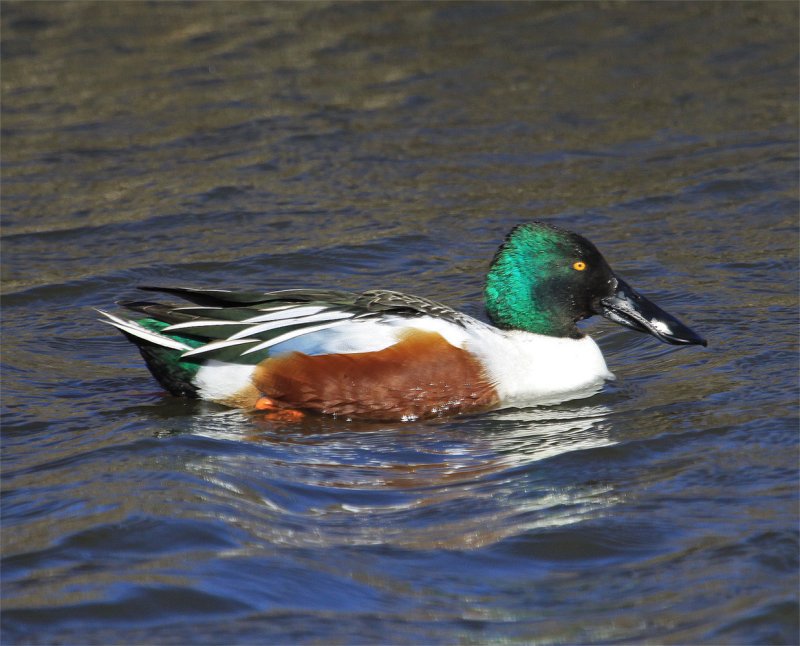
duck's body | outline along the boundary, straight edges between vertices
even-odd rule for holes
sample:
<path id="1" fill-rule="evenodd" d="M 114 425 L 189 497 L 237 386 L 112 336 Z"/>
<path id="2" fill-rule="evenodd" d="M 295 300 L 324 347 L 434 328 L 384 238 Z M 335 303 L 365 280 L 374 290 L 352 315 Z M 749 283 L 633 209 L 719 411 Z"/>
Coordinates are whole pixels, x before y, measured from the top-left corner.
<path id="1" fill-rule="evenodd" d="M 139 347 L 153 375 L 171 394 L 192 396 L 235 407 L 263 409 L 274 415 L 293 416 L 310 411 L 360 419 L 415 419 L 486 409 L 508 404 L 551 403 L 591 394 L 612 376 L 595 341 L 577 331 L 576 320 L 599 312 L 625 325 L 647 331 L 670 343 L 705 343 L 700 337 L 641 297 L 615 277 L 593 245 L 581 237 L 539 222 L 515 228 L 495 257 L 487 281 L 487 310 L 494 326 L 429 300 L 389 291 L 372 291 L 356 294 L 331 290 L 291 290 L 258 294 L 176 288 L 144 288 L 177 295 L 196 304 L 192 307 L 175 307 L 147 302 L 123 303 L 148 317 L 135 321 L 103 313 Z M 640 312 L 645 305 L 654 318 Z"/>

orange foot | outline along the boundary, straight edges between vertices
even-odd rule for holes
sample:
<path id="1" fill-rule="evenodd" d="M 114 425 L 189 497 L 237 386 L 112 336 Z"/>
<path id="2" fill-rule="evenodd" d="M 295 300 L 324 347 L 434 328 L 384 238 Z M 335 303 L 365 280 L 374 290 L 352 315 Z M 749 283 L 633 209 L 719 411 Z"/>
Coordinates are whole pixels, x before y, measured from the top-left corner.
<path id="1" fill-rule="evenodd" d="M 288 409 L 280 408 L 275 401 L 267 397 L 262 396 L 256 402 L 254 407 L 258 410 L 265 411 L 265 419 L 277 421 L 297 422 L 305 417 L 304 413 L 295 409 Z"/>

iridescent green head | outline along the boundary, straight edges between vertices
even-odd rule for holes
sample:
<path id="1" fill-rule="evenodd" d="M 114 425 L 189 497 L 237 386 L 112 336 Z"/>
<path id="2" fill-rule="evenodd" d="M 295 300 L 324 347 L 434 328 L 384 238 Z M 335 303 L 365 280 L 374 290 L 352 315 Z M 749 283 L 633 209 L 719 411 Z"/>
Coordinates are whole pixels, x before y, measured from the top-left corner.
<path id="1" fill-rule="evenodd" d="M 533 222 L 514 227 L 495 256 L 486 279 L 485 293 L 486 309 L 493 323 L 501 328 L 518 329 L 545 335 L 577 338 L 581 336 L 575 322 L 593 314 L 592 299 L 599 293 L 606 293 L 614 273 L 592 243 L 577 234 L 540 222 Z"/>
<path id="2" fill-rule="evenodd" d="M 517 329 L 550 336 L 577 338 L 583 336 L 575 323 L 597 313 L 630 328 L 649 333 L 663 341 L 674 344 L 707 344 L 704 340 L 679 321 L 636 292 L 616 275 L 594 245 L 582 236 L 542 222 L 532 222 L 514 227 L 495 256 L 488 272 L 485 289 L 485 302 L 488 315 L 496 326 L 506 329 Z"/>

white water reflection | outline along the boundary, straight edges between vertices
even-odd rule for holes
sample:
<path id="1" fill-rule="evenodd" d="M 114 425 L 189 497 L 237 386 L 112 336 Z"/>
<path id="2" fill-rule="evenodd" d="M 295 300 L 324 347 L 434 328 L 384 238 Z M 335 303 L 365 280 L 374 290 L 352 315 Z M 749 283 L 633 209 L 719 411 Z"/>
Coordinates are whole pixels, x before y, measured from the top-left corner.
<path id="1" fill-rule="evenodd" d="M 547 466 L 547 461 L 569 452 L 589 450 L 614 444 L 609 435 L 608 410 L 606 406 L 590 405 L 566 408 L 512 410 L 440 423 L 363 428 L 342 424 L 325 433 L 270 428 L 244 414 L 231 412 L 197 417 L 194 434 L 237 443 L 235 450 L 202 458 L 186 465 L 210 485 L 203 495 L 234 524 L 246 528 L 261 544 L 293 546 L 381 545 L 423 549 L 467 549 L 481 547 L 526 531 L 575 523 L 605 513 L 617 500 L 611 483 L 583 482 L 578 468 L 574 477 L 564 476 L 571 468 Z"/>
<path id="2" fill-rule="evenodd" d="M 606 405 L 574 405 L 566 408 L 537 408 L 517 410 L 499 411 L 493 415 L 492 422 L 507 425 L 502 436 L 493 438 L 492 446 L 496 450 L 506 450 L 517 456 L 524 462 L 548 459 L 567 452 L 608 446 L 617 443 L 610 439 L 608 417 L 612 411 Z"/>

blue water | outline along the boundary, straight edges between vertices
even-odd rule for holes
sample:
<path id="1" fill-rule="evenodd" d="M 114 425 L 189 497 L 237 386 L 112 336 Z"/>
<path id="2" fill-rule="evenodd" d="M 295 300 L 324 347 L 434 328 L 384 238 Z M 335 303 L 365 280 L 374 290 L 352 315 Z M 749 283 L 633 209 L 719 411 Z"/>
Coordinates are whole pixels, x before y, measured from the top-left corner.
<path id="1" fill-rule="evenodd" d="M 2 3 L 2 562 L 2 643 L 632 643 L 798 643 L 798 8 L 794 3 L 581 4 L 61 3 Z M 410 291 L 481 316 L 482 277 L 507 229 L 529 219 L 544 219 L 589 236 L 627 281 L 708 338 L 709 348 L 675 348 L 605 321 L 586 322 L 618 378 L 591 399 L 421 423 L 359 424 L 317 417 L 294 425 L 167 395 L 152 381 L 135 349 L 92 311 L 135 296 L 140 283 L 265 290 L 317 286 L 357 290 L 379 287 Z"/>

